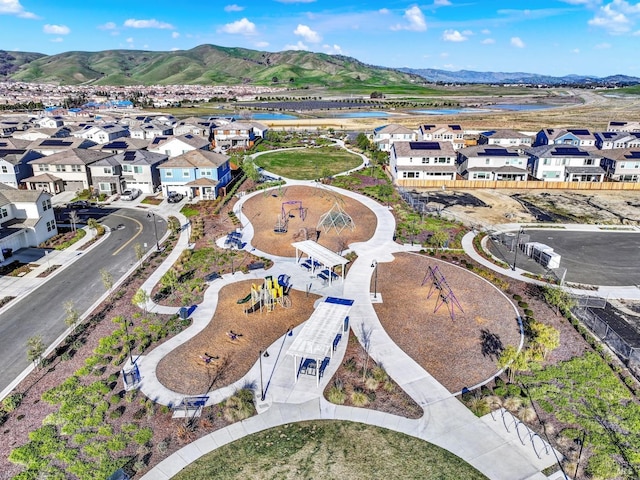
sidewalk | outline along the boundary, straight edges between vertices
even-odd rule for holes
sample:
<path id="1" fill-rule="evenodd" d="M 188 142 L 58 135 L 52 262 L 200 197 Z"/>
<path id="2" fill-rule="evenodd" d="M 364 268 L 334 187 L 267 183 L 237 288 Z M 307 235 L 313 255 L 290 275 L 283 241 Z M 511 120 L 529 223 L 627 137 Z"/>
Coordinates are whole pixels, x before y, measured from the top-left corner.
<path id="1" fill-rule="evenodd" d="M 370 285 L 374 262 L 391 262 L 394 252 L 416 249 L 394 243 L 395 219 L 388 209 L 373 200 L 348 191 L 327 187 L 356 199 L 371 209 L 377 217 L 377 228 L 371 240 L 349 245 L 359 256 L 351 266 L 344 284 L 335 285 L 324 290 L 316 284 L 313 288 L 325 295 L 330 294 L 355 300 L 349 315 L 351 327 L 360 339 L 364 331 L 372 332 L 370 352 L 373 359 L 384 365 L 390 375 L 424 410 L 424 416 L 416 421 L 371 410 L 333 405 L 323 399 L 322 392 L 341 363 L 347 344 L 341 341 L 317 388 L 315 378 L 301 376 L 295 381 L 293 359 L 285 353 L 302 326 L 295 328 L 291 337 L 284 335 L 269 347 L 270 356 L 262 361 L 266 399 L 261 402 L 258 393 L 256 400 L 258 415 L 216 431 L 186 446 L 163 461 L 144 476 L 144 480 L 167 479 L 196 459 L 216 448 L 244 436 L 272 427 L 301 420 L 332 419 L 362 422 L 391 429 L 424 439 L 442 447 L 461 457 L 492 479 L 519 480 L 541 480 L 548 478 L 540 471 L 556 462 L 553 450 L 546 445 L 546 453 L 539 455 L 531 445 L 521 441 L 515 429 L 501 431 L 492 420 L 477 418 L 458 400 L 396 345 L 382 328 L 371 302 Z M 158 382 L 155 372 L 158 362 L 171 350 L 199 333 L 214 316 L 219 289 L 232 282 L 262 277 L 263 271 L 225 276 L 211 284 L 202 303 L 194 310 L 192 326 L 139 359 L 139 366 L 142 377 L 141 390 L 156 402 L 173 406 L 184 396 L 168 389 Z M 293 258 L 274 257 L 263 252 L 258 252 L 250 245 L 254 230 L 240 211 L 244 202 L 260 191 L 241 198 L 233 210 L 243 224 L 242 241 L 247 243 L 246 249 L 275 261 L 269 274 L 288 273 L 296 288 L 301 290 L 310 276 L 297 266 Z M 209 404 L 221 402 L 245 384 L 260 385 L 260 369 L 257 361 L 248 373 L 232 385 L 210 392 Z M 157 272 L 145 285 L 149 290 L 164 272 Z M 287 181 L 287 185 L 313 185 L 313 182 Z M 178 255 L 184 246 L 182 240 L 172 254 Z M 171 265 L 169 256 L 161 268 Z"/>

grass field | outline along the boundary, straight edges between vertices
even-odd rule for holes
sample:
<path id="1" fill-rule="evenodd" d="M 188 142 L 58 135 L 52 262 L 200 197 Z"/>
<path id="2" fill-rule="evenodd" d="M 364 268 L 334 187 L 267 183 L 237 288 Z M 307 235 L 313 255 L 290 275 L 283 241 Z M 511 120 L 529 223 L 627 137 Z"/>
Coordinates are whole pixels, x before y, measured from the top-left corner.
<path id="1" fill-rule="evenodd" d="M 300 479 L 342 478 L 350 480 L 380 478 L 434 480 L 483 479 L 487 478 L 458 457 L 445 450 L 419 439 L 381 428 L 355 423 L 331 421 L 316 421 L 291 424 L 267 430 L 239 440 L 213 451 L 190 465 L 173 478 L 177 480 L 223 480 L 257 478 Z"/>
<path id="2" fill-rule="evenodd" d="M 279 176 L 299 180 L 310 180 L 333 175 L 359 166 L 362 162 L 360 157 L 335 147 L 320 147 L 320 148 L 292 150 L 269 153 L 257 157 L 255 163 L 260 167 Z"/>

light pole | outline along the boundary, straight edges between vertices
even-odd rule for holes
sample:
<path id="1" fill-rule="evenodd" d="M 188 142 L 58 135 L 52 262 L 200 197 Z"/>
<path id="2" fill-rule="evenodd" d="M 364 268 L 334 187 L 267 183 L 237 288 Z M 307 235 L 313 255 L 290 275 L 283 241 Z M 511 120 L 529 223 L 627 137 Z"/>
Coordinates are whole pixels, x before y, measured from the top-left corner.
<path id="1" fill-rule="evenodd" d="M 374 268 L 374 294 L 373 299 L 377 299 L 377 280 L 378 268 L 378 264 L 377 260 L 373 260 L 371 267 Z"/>
<path id="2" fill-rule="evenodd" d="M 520 235 L 525 233 L 523 228 L 520 228 L 517 234 L 516 241 L 514 258 L 514 262 L 512 267 L 512 271 L 516 271 L 516 266 L 517 258 L 519 247 L 519 241 Z"/>
<path id="3" fill-rule="evenodd" d="M 131 364 L 133 367 L 134 363 L 132 357 L 131 346 L 129 338 L 128 327 L 129 320 L 123 317 L 123 321 L 125 329 L 125 334 L 126 336 L 125 341 L 127 345 Z"/>
<path id="4" fill-rule="evenodd" d="M 154 226 L 154 231 L 156 243 L 156 247 L 157 251 L 160 251 L 158 236 L 157 231 L 157 227 L 155 214 L 154 212 L 150 212 L 147 214 L 147 218 L 151 219 L 152 217 Z"/>

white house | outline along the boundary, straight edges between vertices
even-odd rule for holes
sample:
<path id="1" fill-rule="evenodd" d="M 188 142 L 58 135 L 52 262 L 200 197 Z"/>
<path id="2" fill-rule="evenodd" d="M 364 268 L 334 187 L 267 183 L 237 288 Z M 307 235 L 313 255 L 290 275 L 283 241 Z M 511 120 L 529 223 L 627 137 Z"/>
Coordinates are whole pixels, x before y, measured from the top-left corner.
<path id="1" fill-rule="evenodd" d="M 640 132 L 612 132 L 608 131 L 606 132 L 597 132 L 595 135 L 597 148 L 604 150 L 613 149 L 640 148 Z"/>
<path id="2" fill-rule="evenodd" d="M 73 137 L 90 140 L 100 144 L 105 144 L 113 141 L 118 138 L 131 136 L 128 129 L 125 125 L 111 124 L 105 124 L 101 125 L 88 125 L 82 130 L 73 133 Z"/>
<path id="3" fill-rule="evenodd" d="M 212 134 L 212 130 L 218 126 L 220 126 L 213 121 L 197 117 L 190 117 L 183 120 L 178 121 L 174 127 L 173 132 L 176 136 L 189 134 L 198 136 L 206 139 L 210 139 Z"/>
<path id="4" fill-rule="evenodd" d="M 478 144 L 498 145 L 507 146 L 517 146 L 519 145 L 525 147 L 533 145 L 533 140 L 531 136 L 519 132 L 511 129 L 500 129 L 498 130 L 494 130 L 483 132 L 479 134 Z"/>
<path id="5" fill-rule="evenodd" d="M 455 180 L 457 175 L 456 160 L 456 154 L 451 143 L 447 142 L 419 142 L 395 141 L 391 148 L 389 163 L 392 176 L 395 183 L 402 184 L 402 180 Z"/>
<path id="6" fill-rule="evenodd" d="M 589 182 L 600 182 L 604 180 L 605 172 L 601 166 L 602 155 L 597 151 L 589 151 L 576 147 L 571 147 L 556 145 L 547 145 L 532 148 L 525 150 L 529 157 L 529 169 L 532 175 L 538 179 L 546 181 L 561 181 L 574 182 L 578 181 Z"/>
<path id="7" fill-rule="evenodd" d="M 173 133 L 173 128 L 169 126 L 159 123 L 151 122 L 143 123 L 135 126 L 129 127 L 129 131 L 131 138 L 138 139 L 152 139 L 156 137 L 172 135 Z"/>
<path id="8" fill-rule="evenodd" d="M 70 138 L 47 138 L 34 141 L 30 143 L 28 148 L 46 156 L 51 155 L 73 149 L 87 149 L 96 145 L 96 142 L 87 139 L 68 137 Z"/>
<path id="9" fill-rule="evenodd" d="M 147 149 L 152 152 L 165 154 L 171 158 L 175 157 L 196 149 L 203 150 L 210 150 L 210 144 L 208 139 L 188 134 L 174 137 L 155 137 Z"/>
<path id="10" fill-rule="evenodd" d="M 35 247 L 58 233 L 53 209 L 51 203 L 51 195 L 41 190 L 20 190 L 0 184 L 0 248 L 16 250 L 28 247 Z M 0 249 L 0 261 L 4 260 Z"/>
<path id="11" fill-rule="evenodd" d="M 527 179 L 528 171 L 527 173 L 528 156 L 519 149 L 511 147 L 481 145 L 460 149 L 457 153 L 458 170 L 461 176 L 467 180 L 514 180 L 518 181 Z"/>
<path id="12" fill-rule="evenodd" d="M 401 125 L 395 124 L 390 124 L 375 128 L 374 131 L 372 140 L 379 150 L 390 152 L 393 144 L 397 141 L 409 142 L 410 141 L 418 141 L 418 134 L 414 131 Z"/>
<path id="13" fill-rule="evenodd" d="M 616 132 L 640 132 L 640 122 L 632 121 L 633 122 L 621 121 L 610 121 L 608 125 L 607 131 Z"/>
<path id="14" fill-rule="evenodd" d="M 109 195 L 122 192 L 128 189 L 137 188 L 143 193 L 152 194 L 160 184 L 160 174 L 157 167 L 168 159 L 168 155 L 142 150 L 122 152 L 99 160 L 89 165 L 94 188 L 97 188 L 99 192 Z"/>
<path id="15" fill-rule="evenodd" d="M 421 141 L 446 141 L 451 142 L 455 150 L 461 149 L 465 147 L 464 138 L 464 132 L 461 126 L 456 124 L 449 124 L 445 125 L 435 124 L 424 124 L 419 127 L 419 136 Z"/>
<path id="16" fill-rule="evenodd" d="M 603 153 L 603 157 L 602 165 L 605 170 L 608 177 L 615 181 L 628 182 L 640 182 L 640 148 L 631 148 L 629 149 L 610 149 Z"/>
<path id="17" fill-rule="evenodd" d="M 536 136 L 535 146 L 556 144 L 554 145 L 562 145 L 584 147 L 592 147 L 596 146 L 596 138 L 594 134 L 587 129 L 579 129 L 575 128 L 565 129 L 546 128 L 539 131 Z"/>
<path id="18" fill-rule="evenodd" d="M 241 122 L 231 122 L 231 123 L 213 128 L 213 144 L 215 148 L 225 150 L 231 148 L 249 148 L 253 146 L 256 137 L 253 126 L 249 123 Z"/>

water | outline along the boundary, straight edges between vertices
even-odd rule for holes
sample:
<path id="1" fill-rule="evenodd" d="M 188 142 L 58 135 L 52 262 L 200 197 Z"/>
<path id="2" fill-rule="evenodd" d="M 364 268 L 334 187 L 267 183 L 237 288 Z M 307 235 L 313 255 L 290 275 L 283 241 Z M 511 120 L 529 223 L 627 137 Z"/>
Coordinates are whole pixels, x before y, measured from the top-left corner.
<path id="1" fill-rule="evenodd" d="M 513 111 L 527 111 L 540 110 L 554 108 L 554 106 L 550 105 L 528 104 L 500 104 L 496 105 L 489 106 L 492 109 L 506 110 Z"/>
<path id="2" fill-rule="evenodd" d="M 257 120 L 255 121 L 264 120 L 294 120 L 298 118 L 294 115 L 275 112 L 270 113 L 251 113 L 251 120 Z M 234 116 L 233 118 L 237 121 L 242 121 L 244 118 L 240 116 Z"/>
<path id="3" fill-rule="evenodd" d="M 361 111 L 363 112 L 334 113 L 329 111 L 326 116 L 322 118 L 383 118 L 388 117 L 390 114 L 386 112 Z"/>
<path id="4" fill-rule="evenodd" d="M 418 110 L 414 110 L 410 112 L 414 114 L 425 115 L 451 115 L 465 113 L 485 113 L 489 110 L 481 109 L 477 109 L 463 108 L 461 109 L 440 109 Z"/>

